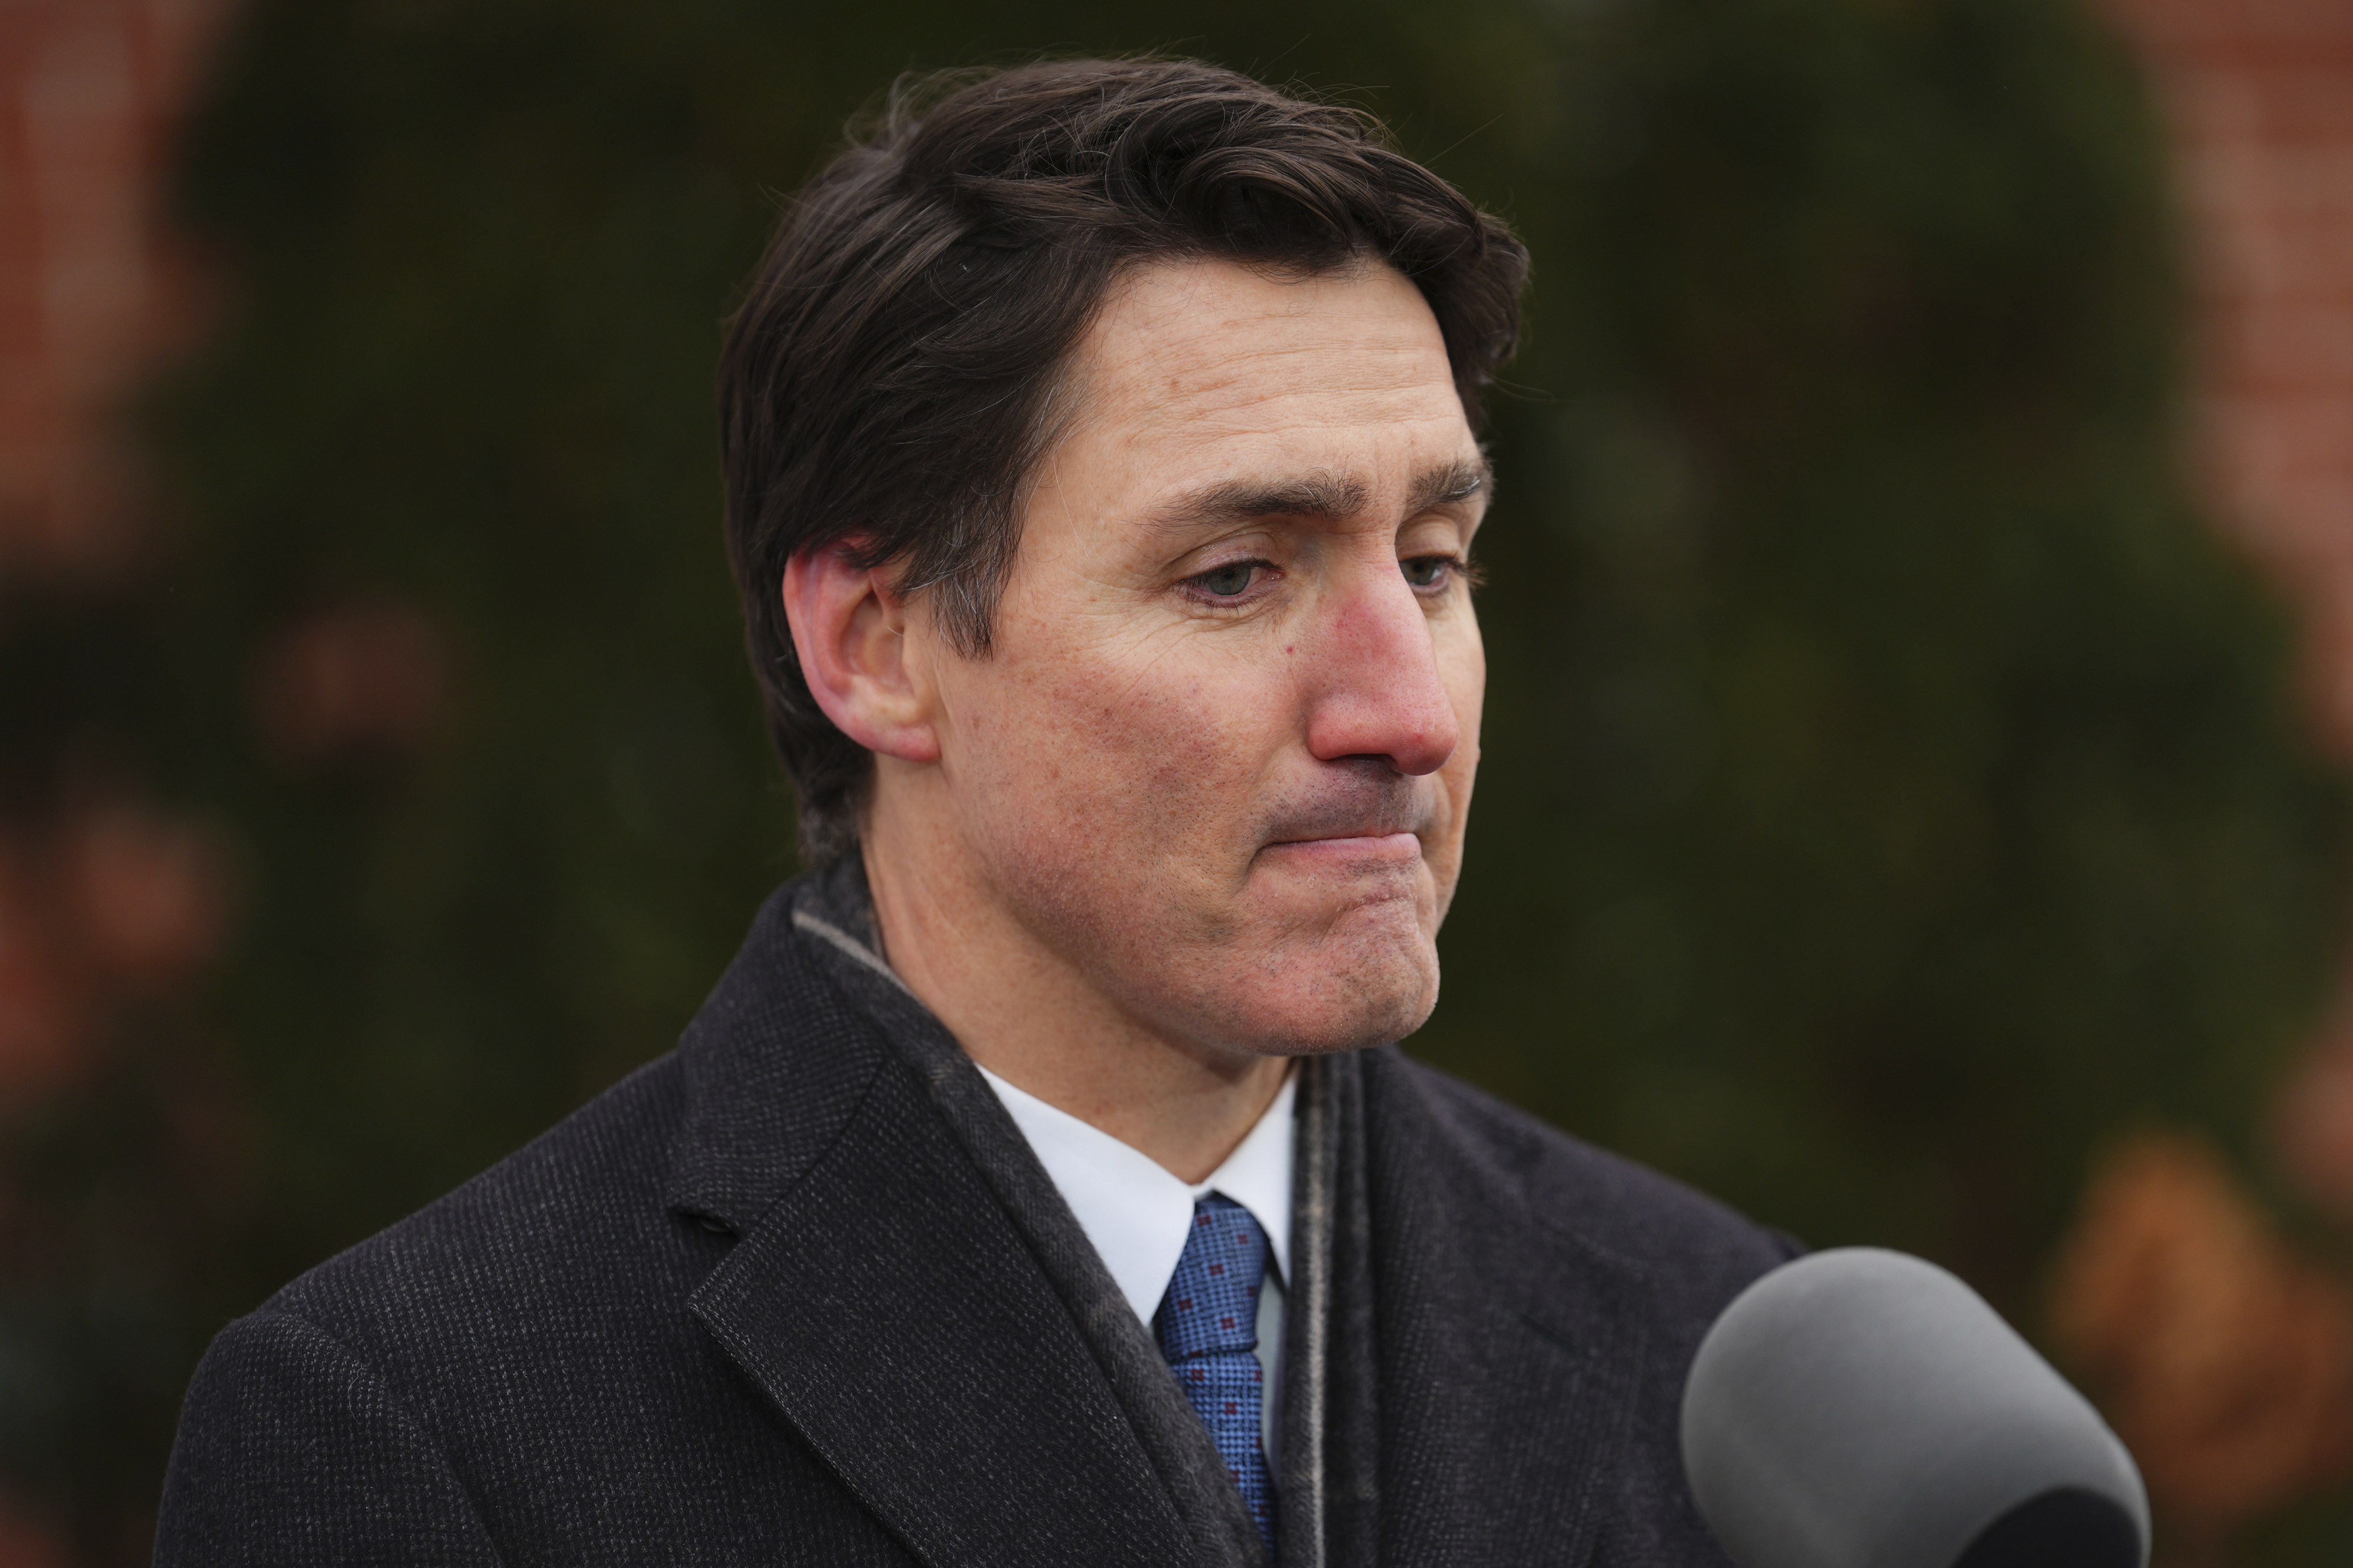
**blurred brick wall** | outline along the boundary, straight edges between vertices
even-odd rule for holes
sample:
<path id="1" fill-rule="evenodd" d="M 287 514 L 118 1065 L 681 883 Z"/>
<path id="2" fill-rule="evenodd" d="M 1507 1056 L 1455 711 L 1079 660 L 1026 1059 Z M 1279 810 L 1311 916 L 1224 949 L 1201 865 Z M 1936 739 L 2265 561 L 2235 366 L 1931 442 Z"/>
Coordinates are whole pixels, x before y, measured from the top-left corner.
<path id="1" fill-rule="evenodd" d="M 2204 486 L 2225 523 L 2239 532 L 2296 602 L 2307 631 L 2307 680 L 2316 720 L 2340 755 L 2353 758 L 2353 0 L 2104 0 L 2147 60 L 2175 139 L 2179 202 L 2188 230 L 2198 311 L 2197 437 Z M 2316 1195 L 2353 1217 L 2353 987 L 2341 1017 L 2282 1093 L 2280 1131 L 2290 1166 Z"/>
<path id="2" fill-rule="evenodd" d="M 2300 601 L 2312 634 L 2314 693 L 2333 741 L 2353 752 L 2353 0 L 2104 0 L 2147 61 L 2175 139 L 2179 200 L 2189 236 L 2199 312 L 2199 435 L 2209 497 Z"/>
<path id="3" fill-rule="evenodd" d="M 2140 53 L 2169 127 L 2194 304 L 2193 455 L 2211 508 L 2289 595 L 2304 624 L 2306 687 L 2315 723 L 2339 757 L 2353 762 L 2353 0 L 2098 0 Z M 2253 1196 L 2206 1144 L 2157 1133 L 2110 1149 L 2094 1174 L 2077 1230 L 2062 1249 L 2054 1280 L 2054 1334 L 2133 1442 L 2162 1517 L 2160 1563 L 2220 1564 L 2236 1531 L 2302 1494 L 2342 1485 L 2353 1462 L 2353 1289 L 2282 1246 Z M 2338 1014 L 2279 1089 L 2275 1141 L 2290 1174 L 2342 1219 L 2353 1220 L 2353 951 Z"/>
<path id="4" fill-rule="evenodd" d="M 172 133 L 233 0 L 0 0 L 0 614 L 16 614 L 29 599 L 117 588 L 153 553 L 157 506 L 142 481 L 127 414 L 150 370 L 195 324 L 194 269 L 170 239 L 163 203 Z M 13 788 L 0 827 L 0 1131 L 84 1086 L 108 1065 L 115 1016 L 130 1000 L 183 989 L 220 944 L 227 911 L 225 858 L 213 834 L 149 800 L 134 780 L 113 776 L 65 781 L 61 759 L 24 756 L 25 736 L 0 736 Z M 138 1521 L 74 1521 L 51 1502 L 21 1496 L 0 1487 L 0 1568 L 42 1568 L 144 1558 Z M 18 1201 L 13 1167 L 0 1176 L 0 1281 L 13 1296 L 38 1295 L 79 1264 L 55 1238 L 79 1221 Z M 51 771 L 61 778 L 54 801 L 20 798 Z"/>
<path id="5" fill-rule="evenodd" d="M 0 571 L 6 578 L 107 575 L 125 565 L 142 531 L 134 458 L 114 417 L 149 363 L 186 328 L 191 313 L 190 269 L 165 237 L 159 199 L 170 132 L 230 0 L 0 0 Z"/>

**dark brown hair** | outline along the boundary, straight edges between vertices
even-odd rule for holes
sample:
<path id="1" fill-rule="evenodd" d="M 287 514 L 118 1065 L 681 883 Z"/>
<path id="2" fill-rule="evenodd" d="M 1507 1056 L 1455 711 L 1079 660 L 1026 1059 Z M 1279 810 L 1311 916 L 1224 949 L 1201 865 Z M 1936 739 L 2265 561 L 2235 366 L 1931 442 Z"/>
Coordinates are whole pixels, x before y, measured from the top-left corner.
<path id="1" fill-rule="evenodd" d="M 1154 260 L 1214 258 L 1306 274 L 1377 258 L 1415 281 L 1435 314 L 1467 412 L 1515 345 L 1526 252 L 1504 225 L 1390 146 L 1377 121 L 1346 107 L 1302 100 L 1230 71 L 1185 59 L 1053 62 L 901 86 L 870 129 L 817 174 L 791 203 L 727 334 L 718 384 L 729 546 L 774 741 L 799 794 L 804 856 L 822 861 L 849 842 L 872 759 L 824 717 L 801 675 L 780 598 L 782 571 L 795 554 L 862 534 L 870 564 L 896 563 L 903 592 L 931 594 L 937 620 L 967 656 L 987 652 L 994 608 L 1015 554 L 1025 482 L 1057 432 L 1060 373 L 1118 276 Z"/>

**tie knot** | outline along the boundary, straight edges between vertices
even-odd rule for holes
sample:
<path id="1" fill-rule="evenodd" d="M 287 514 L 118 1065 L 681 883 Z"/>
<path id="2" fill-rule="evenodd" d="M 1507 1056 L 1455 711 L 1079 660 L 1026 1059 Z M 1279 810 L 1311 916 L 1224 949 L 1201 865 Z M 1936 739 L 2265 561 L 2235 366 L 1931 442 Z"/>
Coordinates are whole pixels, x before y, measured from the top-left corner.
<path id="1" fill-rule="evenodd" d="M 1215 1352 L 1247 1352 L 1255 1350 L 1257 1310 L 1269 1250 L 1267 1233 L 1245 1207 L 1214 1193 L 1197 1201 L 1191 1230 L 1155 1322 L 1164 1354 L 1171 1362 Z"/>

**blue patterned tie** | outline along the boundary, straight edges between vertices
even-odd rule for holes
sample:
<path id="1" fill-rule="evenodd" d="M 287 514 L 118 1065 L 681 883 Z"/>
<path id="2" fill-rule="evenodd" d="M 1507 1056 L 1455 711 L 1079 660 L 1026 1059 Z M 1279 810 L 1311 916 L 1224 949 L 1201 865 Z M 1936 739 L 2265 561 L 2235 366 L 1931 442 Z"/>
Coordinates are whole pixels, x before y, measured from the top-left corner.
<path id="1" fill-rule="evenodd" d="M 1161 1348 L 1181 1387 L 1206 1426 L 1265 1542 L 1271 1563 L 1275 1553 L 1272 1479 L 1261 1437 L 1264 1373 L 1256 1356 L 1258 1303 L 1270 1247 L 1264 1230 L 1245 1207 L 1214 1193 L 1197 1201 L 1192 1231 L 1155 1321 Z"/>

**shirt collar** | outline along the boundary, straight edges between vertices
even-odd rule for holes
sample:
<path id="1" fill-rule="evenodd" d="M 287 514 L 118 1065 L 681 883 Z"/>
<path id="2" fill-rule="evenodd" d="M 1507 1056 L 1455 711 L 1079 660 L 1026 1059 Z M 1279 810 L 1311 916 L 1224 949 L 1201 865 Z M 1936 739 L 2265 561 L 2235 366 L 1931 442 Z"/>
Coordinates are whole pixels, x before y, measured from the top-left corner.
<path id="1" fill-rule="evenodd" d="M 1187 1243 L 1196 1199 L 1215 1191 L 1248 1209 L 1266 1232 L 1277 1279 L 1287 1279 L 1294 1130 L 1294 1071 L 1251 1131 L 1221 1165 L 1199 1184 L 1187 1184 L 1142 1152 L 981 1068 L 984 1079 L 998 1095 L 1138 1316 L 1149 1326 Z"/>

